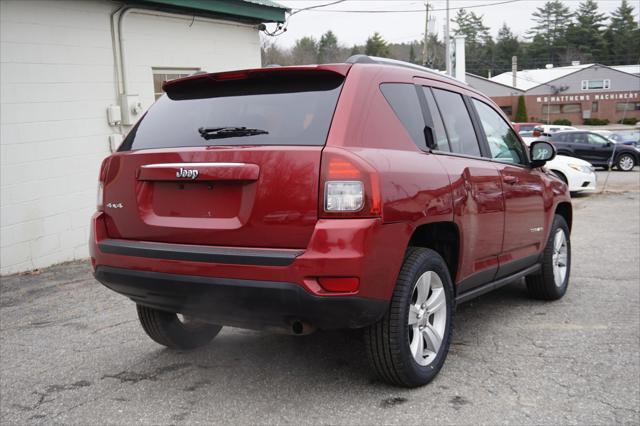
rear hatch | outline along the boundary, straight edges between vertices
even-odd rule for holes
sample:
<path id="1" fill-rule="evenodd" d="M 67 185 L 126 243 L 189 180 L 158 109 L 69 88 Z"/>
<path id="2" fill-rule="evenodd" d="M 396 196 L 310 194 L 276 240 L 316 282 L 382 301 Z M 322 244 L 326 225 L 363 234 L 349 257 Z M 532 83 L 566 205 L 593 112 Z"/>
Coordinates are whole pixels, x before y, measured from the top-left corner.
<path id="1" fill-rule="evenodd" d="M 117 153 L 110 160 L 105 174 L 104 201 L 108 236 L 112 238 L 187 244 L 252 247 L 305 248 L 313 230 L 318 214 L 318 186 L 321 156 L 347 68 L 338 66 L 269 69 L 204 75 L 165 84 L 166 95 L 162 96 L 130 132 Z"/>

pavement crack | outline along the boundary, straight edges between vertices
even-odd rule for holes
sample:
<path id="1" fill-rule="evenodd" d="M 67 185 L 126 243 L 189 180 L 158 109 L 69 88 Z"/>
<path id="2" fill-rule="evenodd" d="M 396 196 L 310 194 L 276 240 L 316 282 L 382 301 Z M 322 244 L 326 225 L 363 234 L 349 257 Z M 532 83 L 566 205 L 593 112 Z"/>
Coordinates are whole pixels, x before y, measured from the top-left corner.
<path id="1" fill-rule="evenodd" d="M 166 366 L 157 368 L 150 373 L 139 373 L 125 370 L 113 375 L 103 375 L 101 379 L 110 378 L 116 379 L 123 383 L 137 383 L 144 380 L 155 381 L 161 376 L 168 373 L 190 367 L 191 363 L 177 363 Z"/>

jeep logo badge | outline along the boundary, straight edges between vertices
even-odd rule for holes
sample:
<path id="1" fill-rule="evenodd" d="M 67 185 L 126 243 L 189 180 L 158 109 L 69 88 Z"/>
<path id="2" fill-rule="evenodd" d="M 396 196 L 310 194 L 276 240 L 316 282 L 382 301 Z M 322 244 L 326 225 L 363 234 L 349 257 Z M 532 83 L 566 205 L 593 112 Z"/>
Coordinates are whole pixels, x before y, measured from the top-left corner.
<path id="1" fill-rule="evenodd" d="M 186 178 L 191 179 L 193 180 L 197 178 L 199 173 L 198 170 L 194 169 L 185 169 L 181 167 L 176 173 L 176 177 L 179 178 Z"/>

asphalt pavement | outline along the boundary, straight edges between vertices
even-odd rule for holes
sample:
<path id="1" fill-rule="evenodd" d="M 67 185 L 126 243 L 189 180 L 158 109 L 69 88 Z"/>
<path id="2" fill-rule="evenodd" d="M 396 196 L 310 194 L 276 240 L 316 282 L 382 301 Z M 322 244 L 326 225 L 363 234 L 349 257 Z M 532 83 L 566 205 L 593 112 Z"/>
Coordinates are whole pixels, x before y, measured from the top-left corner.
<path id="1" fill-rule="evenodd" d="M 370 374 L 358 332 L 319 332 L 302 338 L 227 328 L 208 346 L 188 353 L 165 349 L 147 338 L 138 323 L 133 303 L 94 282 L 87 261 L 62 264 L 36 273 L 3 277 L 0 286 L 0 424 L 216 424 L 427 424 L 583 424 L 640 423 L 640 171 L 611 173 L 606 193 L 574 198 L 573 261 L 569 291 L 561 301 L 545 302 L 530 300 L 521 281 L 457 307 L 451 351 L 439 376 L 428 386 L 411 390 L 396 388 L 379 382 Z M 606 173 L 598 172 L 600 184 Z"/>

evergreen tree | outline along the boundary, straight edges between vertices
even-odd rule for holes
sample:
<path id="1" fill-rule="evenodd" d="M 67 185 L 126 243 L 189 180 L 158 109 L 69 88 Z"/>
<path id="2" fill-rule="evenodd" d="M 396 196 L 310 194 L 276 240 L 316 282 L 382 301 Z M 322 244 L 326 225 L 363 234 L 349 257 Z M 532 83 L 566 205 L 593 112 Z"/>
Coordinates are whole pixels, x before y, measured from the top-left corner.
<path id="1" fill-rule="evenodd" d="M 331 30 L 329 30 L 322 35 L 319 42 L 318 47 L 318 63 L 328 63 L 337 62 L 341 59 L 340 50 L 337 38 Z"/>
<path id="2" fill-rule="evenodd" d="M 606 31 L 605 37 L 607 42 L 609 57 L 604 62 L 609 65 L 618 64 L 637 64 L 640 60 L 640 29 L 637 22 L 634 19 L 634 8 L 629 4 L 627 0 L 622 0 L 620 6 L 611 14 L 610 23 Z"/>
<path id="3" fill-rule="evenodd" d="M 353 45 L 352 50 L 351 48 L 350 56 L 357 55 L 362 53 L 360 49 L 357 45 Z"/>
<path id="4" fill-rule="evenodd" d="M 454 32 L 455 35 L 464 35 L 465 39 L 466 63 L 467 71 L 480 75 L 486 76 L 491 72 L 494 67 L 493 65 L 494 43 L 489 33 L 489 28 L 483 25 L 483 15 L 477 15 L 473 12 L 468 12 L 464 9 L 459 9 L 456 15 L 452 21 L 455 25 Z"/>
<path id="5" fill-rule="evenodd" d="M 606 50 L 603 27 L 606 19 L 605 15 L 598 12 L 598 4 L 593 0 L 588 0 L 580 4 L 575 15 L 575 22 L 571 24 L 567 30 L 567 41 L 570 57 L 569 59 L 577 59 L 586 62 L 592 61 L 596 58 L 602 57 Z"/>
<path id="6" fill-rule="evenodd" d="M 568 7 L 563 4 L 560 0 L 552 0 L 546 2 L 543 7 L 539 7 L 533 14 L 535 24 L 529 34 L 533 37 L 532 47 L 534 47 L 534 51 L 539 51 L 543 49 L 547 52 L 546 57 L 549 63 L 559 64 L 564 57 L 566 52 L 566 34 L 571 21 L 570 19 L 572 15 Z"/>
<path id="7" fill-rule="evenodd" d="M 518 99 L 517 109 L 516 114 L 514 120 L 516 122 L 527 122 L 528 120 L 528 113 L 527 115 L 525 100 L 523 95 L 520 95 Z"/>
<path id="8" fill-rule="evenodd" d="M 414 63 L 416 63 L 416 56 L 414 47 L 414 43 L 412 42 L 410 45 L 409 58 L 409 62 Z"/>
<path id="9" fill-rule="evenodd" d="M 512 56 L 520 56 L 520 43 L 517 37 L 511 31 L 507 24 L 505 22 L 498 33 L 495 45 L 495 52 L 494 59 L 496 70 L 496 74 L 511 70 L 511 66 Z"/>
<path id="10" fill-rule="evenodd" d="M 367 39 L 365 46 L 365 54 L 370 56 L 387 57 L 389 56 L 389 47 L 387 43 L 381 36 L 378 32 L 376 32 Z"/>
<path id="11" fill-rule="evenodd" d="M 296 41 L 291 53 L 293 64 L 299 65 L 312 64 L 316 63 L 318 55 L 318 44 L 316 40 L 312 37 L 304 37 Z"/>

